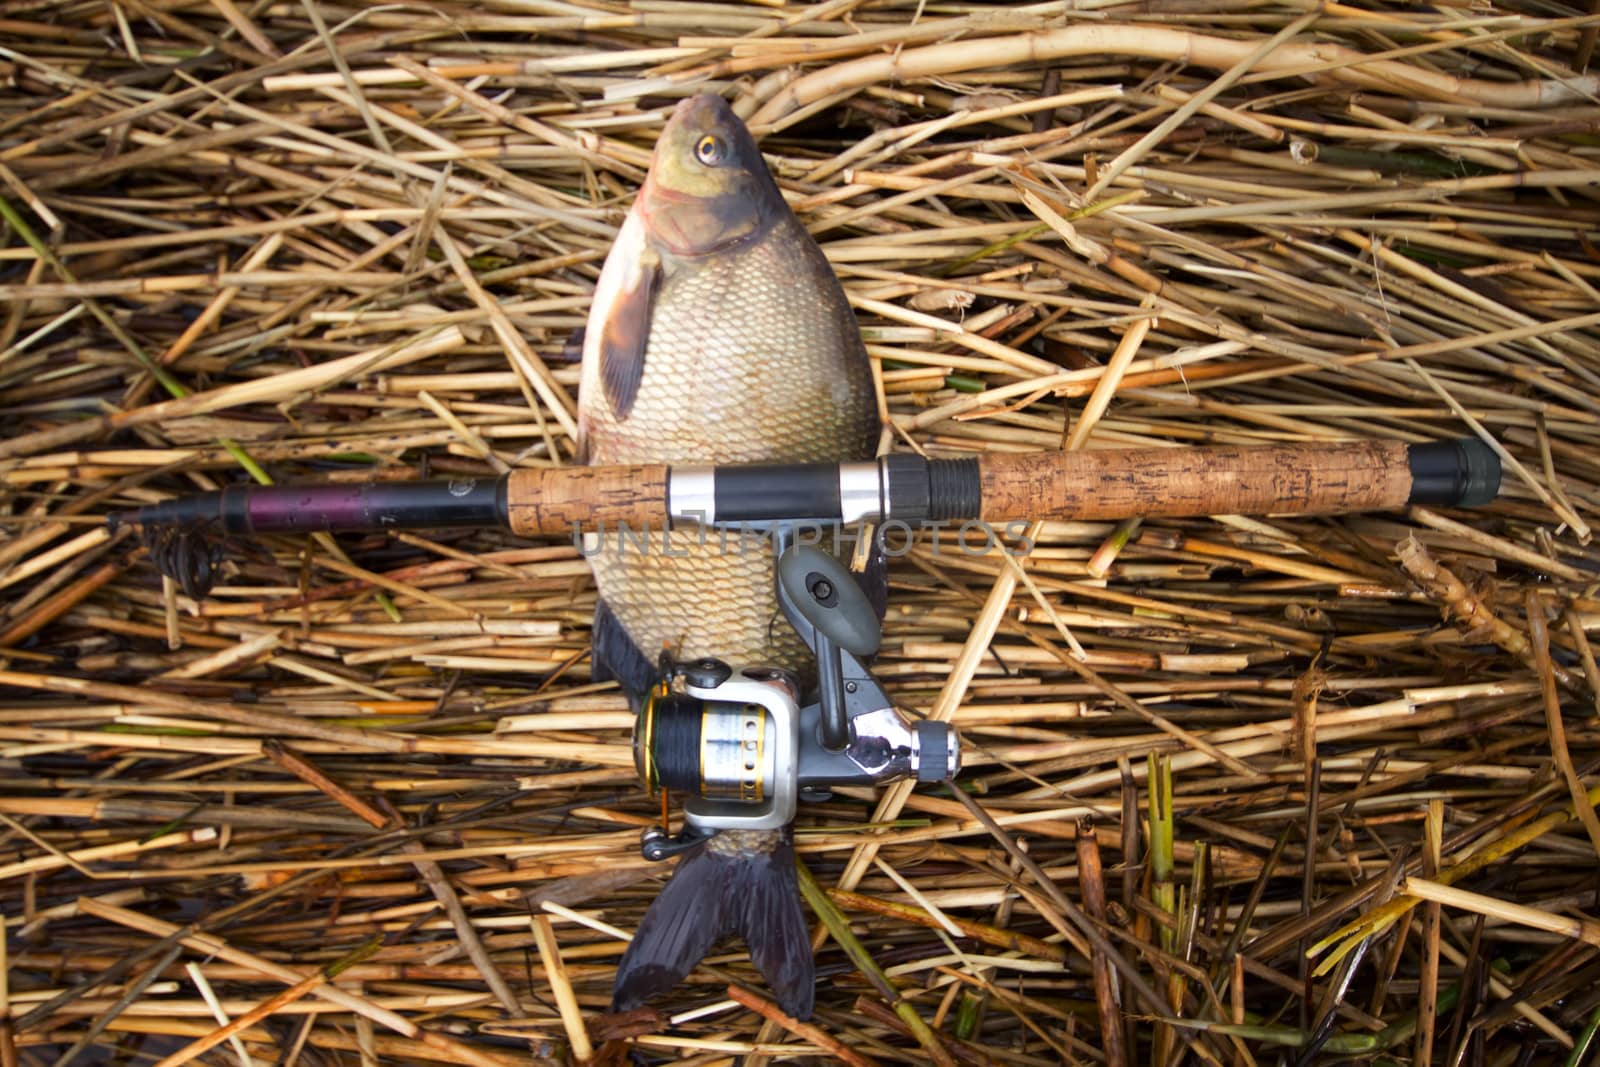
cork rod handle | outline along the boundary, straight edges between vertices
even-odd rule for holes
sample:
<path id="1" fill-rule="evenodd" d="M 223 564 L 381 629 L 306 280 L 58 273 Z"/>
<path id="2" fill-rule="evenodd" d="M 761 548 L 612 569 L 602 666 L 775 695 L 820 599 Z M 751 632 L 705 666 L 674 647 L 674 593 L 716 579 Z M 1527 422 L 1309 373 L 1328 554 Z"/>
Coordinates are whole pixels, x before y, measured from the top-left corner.
<path id="1" fill-rule="evenodd" d="M 505 499 L 507 522 L 514 533 L 525 536 L 573 534 L 575 528 L 588 531 L 625 525 L 634 529 L 662 529 L 667 519 L 669 468 L 663 464 L 652 465 L 518 469 L 507 476 Z"/>
<path id="2" fill-rule="evenodd" d="M 1408 445 L 1396 442 L 1360 442 L 1286 446 L 1179 448 L 986 455 L 978 463 L 982 518 L 995 523 L 1022 519 L 1103 520 L 1138 516 L 1165 517 L 1274 513 L 1329 514 L 1398 508 L 1416 498 Z"/>

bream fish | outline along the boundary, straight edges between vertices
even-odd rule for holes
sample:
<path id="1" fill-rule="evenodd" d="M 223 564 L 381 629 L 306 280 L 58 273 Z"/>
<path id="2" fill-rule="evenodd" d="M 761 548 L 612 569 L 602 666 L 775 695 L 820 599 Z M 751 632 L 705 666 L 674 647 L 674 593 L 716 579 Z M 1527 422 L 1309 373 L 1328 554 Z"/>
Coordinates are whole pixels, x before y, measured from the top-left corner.
<path id="1" fill-rule="evenodd" d="M 870 367 L 851 308 L 826 258 L 789 208 L 753 139 L 726 101 L 703 94 L 678 104 L 658 140 L 649 174 L 602 269 L 585 334 L 578 420 L 580 457 L 590 464 L 785 462 L 868 459 L 876 452 L 879 423 Z M 637 701 L 654 684 L 663 650 L 680 662 L 710 655 L 736 666 L 772 666 L 808 675 L 810 654 L 777 610 L 771 547 L 765 540 L 723 540 L 713 533 L 679 529 L 663 544 L 661 531 L 653 531 L 647 548 L 601 535 L 588 551 L 600 594 L 593 639 L 597 669 L 610 672 Z M 613 1007 L 625 1011 L 674 986 L 723 935 L 740 934 L 785 1011 L 807 1018 L 813 1001 L 813 961 L 796 885 L 790 831 L 722 831 L 686 855 L 643 921 L 619 967 Z"/>

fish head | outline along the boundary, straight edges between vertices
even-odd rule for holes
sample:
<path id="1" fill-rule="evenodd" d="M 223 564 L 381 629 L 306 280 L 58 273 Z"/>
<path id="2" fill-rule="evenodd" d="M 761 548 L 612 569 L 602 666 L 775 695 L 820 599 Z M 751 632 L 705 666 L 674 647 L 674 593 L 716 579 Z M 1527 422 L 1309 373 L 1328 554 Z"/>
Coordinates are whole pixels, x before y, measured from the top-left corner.
<path id="1" fill-rule="evenodd" d="M 651 237 L 673 253 L 685 256 L 706 255 L 760 234 L 788 209 L 753 138 L 729 105 L 717 95 L 701 94 L 679 103 L 659 137 L 652 162 L 637 208 Z"/>

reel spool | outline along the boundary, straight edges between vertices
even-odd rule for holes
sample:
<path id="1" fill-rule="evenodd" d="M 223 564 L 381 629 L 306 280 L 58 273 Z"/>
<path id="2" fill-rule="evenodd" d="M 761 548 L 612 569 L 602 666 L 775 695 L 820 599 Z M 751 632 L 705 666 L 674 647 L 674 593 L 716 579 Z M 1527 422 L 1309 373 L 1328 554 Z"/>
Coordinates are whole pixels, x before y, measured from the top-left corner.
<path id="1" fill-rule="evenodd" d="M 663 788 L 677 794 L 760 804 L 771 789 L 775 743 L 772 718 L 761 704 L 702 699 L 659 690 L 648 700 L 635 735 L 635 767 L 652 794 Z"/>
<path id="2" fill-rule="evenodd" d="M 652 794 L 662 788 L 685 796 L 684 809 L 688 827 L 705 832 L 728 829 L 763 830 L 778 829 L 793 819 L 798 799 L 799 714 L 794 683 L 782 672 L 765 669 L 733 670 L 718 660 L 704 660 L 677 668 L 686 685 L 680 694 L 664 684 L 650 694 L 634 730 L 635 769 Z"/>

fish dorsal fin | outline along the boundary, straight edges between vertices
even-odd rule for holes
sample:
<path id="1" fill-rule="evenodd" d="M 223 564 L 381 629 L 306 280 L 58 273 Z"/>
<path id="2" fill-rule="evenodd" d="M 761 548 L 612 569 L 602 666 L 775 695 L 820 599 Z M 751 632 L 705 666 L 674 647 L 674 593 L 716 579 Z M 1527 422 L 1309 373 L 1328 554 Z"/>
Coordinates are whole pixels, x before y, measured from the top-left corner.
<path id="1" fill-rule="evenodd" d="M 640 254 L 636 269 L 619 289 L 605 319 L 599 341 L 601 382 L 607 400 L 618 422 L 629 416 L 640 386 L 656 296 L 661 284 L 662 268 L 659 254 L 647 247 Z"/>

